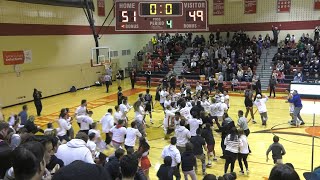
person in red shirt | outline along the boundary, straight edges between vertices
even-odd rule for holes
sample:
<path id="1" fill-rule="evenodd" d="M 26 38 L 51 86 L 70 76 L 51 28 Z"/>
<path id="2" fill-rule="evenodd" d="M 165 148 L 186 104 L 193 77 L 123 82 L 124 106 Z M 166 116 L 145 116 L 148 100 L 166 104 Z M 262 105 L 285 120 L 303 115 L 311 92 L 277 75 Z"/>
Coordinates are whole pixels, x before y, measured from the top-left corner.
<path id="1" fill-rule="evenodd" d="M 155 59 L 154 59 L 153 63 L 154 67 L 154 72 L 157 67 L 159 72 L 161 69 L 162 63 L 160 57 L 159 57 Z"/>

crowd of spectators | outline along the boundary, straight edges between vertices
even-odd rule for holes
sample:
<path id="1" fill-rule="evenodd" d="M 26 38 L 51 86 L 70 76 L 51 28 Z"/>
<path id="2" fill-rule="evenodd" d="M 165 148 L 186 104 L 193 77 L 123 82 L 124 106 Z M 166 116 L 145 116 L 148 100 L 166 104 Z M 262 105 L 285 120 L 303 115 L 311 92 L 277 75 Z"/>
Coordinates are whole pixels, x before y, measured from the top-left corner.
<path id="1" fill-rule="evenodd" d="M 192 50 L 190 53 L 190 58 L 185 59 L 183 62 L 183 67 L 182 74 L 198 74 L 205 75 L 207 78 L 220 72 L 222 73 L 224 81 L 231 81 L 235 76 L 238 81 L 244 81 L 251 82 L 253 77 L 255 68 L 259 62 L 260 57 L 263 46 L 270 46 L 270 39 L 268 34 L 264 40 L 260 34 L 258 38 L 254 36 L 250 39 L 248 35 L 242 31 L 236 32 L 230 40 L 229 35 L 227 32 L 227 40 L 223 41 L 219 31 L 217 31 L 216 36 L 212 33 L 211 33 L 207 42 L 202 35 L 200 36 L 196 35 L 193 40 L 192 45 L 193 45 Z"/>
<path id="2" fill-rule="evenodd" d="M 312 39 L 309 34 L 304 34 L 297 40 L 295 35 L 286 34 L 288 35 L 279 43 L 278 52 L 274 55 L 273 60 L 274 69 L 273 76 L 275 76 L 279 83 L 282 83 L 284 79 L 288 79 L 285 77 L 288 75 L 293 75 L 293 79 L 289 79 L 298 82 L 319 82 L 319 77 L 320 67 L 319 63 L 320 51 L 319 29 L 317 26 L 315 29 L 315 35 Z"/>

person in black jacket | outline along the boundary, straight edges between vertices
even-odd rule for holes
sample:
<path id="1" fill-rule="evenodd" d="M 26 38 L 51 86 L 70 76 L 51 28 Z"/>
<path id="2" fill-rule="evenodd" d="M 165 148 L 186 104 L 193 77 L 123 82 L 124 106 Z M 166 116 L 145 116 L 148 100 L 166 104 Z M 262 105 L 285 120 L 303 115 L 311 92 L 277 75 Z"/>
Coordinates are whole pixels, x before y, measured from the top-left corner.
<path id="1" fill-rule="evenodd" d="M 207 166 L 210 167 L 211 167 L 211 158 L 213 155 L 213 160 L 217 160 L 214 148 L 215 144 L 215 141 L 211 127 L 212 125 L 210 123 L 206 123 L 205 126 L 205 127 L 202 131 L 201 136 L 204 138 L 207 145 L 207 156 L 208 162 Z"/>
<path id="2" fill-rule="evenodd" d="M 157 173 L 157 178 L 158 176 L 159 180 L 173 180 L 173 173 L 171 172 L 172 170 L 171 166 L 172 162 L 172 158 L 170 156 L 166 156 L 164 159 L 164 164 L 161 165 Z"/>
<path id="3" fill-rule="evenodd" d="M 182 168 L 183 174 L 184 172 L 185 179 L 187 179 L 187 176 L 190 175 L 192 180 L 196 180 L 197 179 L 196 174 L 194 170 L 194 166 L 196 165 L 196 158 L 193 152 L 193 145 L 191 143 L 187 143 L 186 146 L 186 151 L 182 154 L 181 158 Z"/>
<path id="4" fill-rule="evenodd" d="M 254 102 L 256 100 L 256 96 L 259 94 L 261 94 L 261 84 L 260 77 L 256 83 L 256 90 L 255 88 L 256 93 L 254 98 Z"/>
<path id="5" fill-rule="evenodd" d="M 134 87 L 136 80 L 136 71 L 134 70 L 133 69 L 130 73 L 131 86 L 133 90 L 134 88 Z"/>
<path id="6" fill-rule="evenodd" d="M 120 158 L 122 158 L 124 156 L 125 152 L 123 149 L 120 148 L 115 151 L 115 155 L 114 157 L 110 157 L 108 162 L 104 166 L 107 171 L 109 172 L 112 177 L 112 180 L 117 180 L 115 179 L 121 178 L 120 165 Z"/>
<path id="7" fill-rule="evenodd" d="M 56 165 L 59 165 L 60 168 L 64 166 L 64 162 L 60 159 L 55 156 L 57 155 L 53 154 L 50 159 L 49 163 L 46 166 L 46 168 L 50 171 L 52 171 Z M 49 140 L 51 140 L 53 147 L 53 149 L 54 153 L 56 153 L 58 149 L 59 145 L 58 146 L 59 140 L 59 138 L 57 137 L 53 137 Z"/>
<path id="8" fill-rule="evenodd" d="M 122 92 L 122 88 L 120 85 L 118 88 L 118 94 L 117 92 L 118 100 L 118 105 L 122 104 L 123 97 L 124 97 Z"/>
<path id="9" fill-rule="evenodd" d="M 41 115 L 42 107 L 41 99 L 42 95 L 42 92 L 37 90 L 38 89 L 34 89 L 33 95 L 34 101 L 35 106 L 37 111 L 37 115 L 39 116 Z"/>
<path id="10" fill-rule="evenodd" d="M 217 120 L 216 123 L 219 129 L 218 131 L 221 132 L 221 146 L 223 154 L 224 155 L 219 157 L 221 158 L 225 158 L 224 154 L 226 146 L 224 145 L 224 141 L 226 137 L 230 132 L 233 126 L 234 128 L 235 126 L 234 121 L 229 117 L 227 113 L 225 113 L 223 117 L 223 121 L 221 126 Z"/>
<path id="11" fill-rule="evenodd" d="M 3 179 L 7 170 L 11 167 L 12 167 L 12 157 L 13 159 L 12 153 L 12 149 L 6 141 L 5 141 L 7 138 L 9 128 L 9 124 L 5 122 L 0 122 L 0 179 Z"/>
<path id="12" fill-rule="evenodd" d="M 26 128 L 29 134 L 30 133 L 36 134 L 38 132 L 44 133 L 44 130 L 40 129 L 40 127 L 35 125 L 34 123 L 35 117 L 33 116 L 29 116 L 29 117 L 25 125 L 23 126 Z"/>

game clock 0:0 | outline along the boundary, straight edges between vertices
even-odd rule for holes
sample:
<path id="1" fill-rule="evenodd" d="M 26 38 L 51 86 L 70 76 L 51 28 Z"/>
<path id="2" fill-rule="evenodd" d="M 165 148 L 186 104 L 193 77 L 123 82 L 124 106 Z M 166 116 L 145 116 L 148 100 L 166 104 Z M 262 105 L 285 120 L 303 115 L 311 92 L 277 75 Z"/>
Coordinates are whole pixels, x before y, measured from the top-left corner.
<path id="1" fill-rule="evenodd" d="M 207 31 L 208 27 L 207 16 L 208 4 L 207 0 L 115 0 L 116 23 L 115 28 L 116 31 L 148 31 L 146 32 L 154 31 L 158 32 L 163 31 Z"/>
<path id="2" fill-rule="evenodd" d="M 182 6 L 182 3 L 172 3 L 168 2 L 160 3 L 151 3 L 147 2 L 149 3 L 140 3 L 140 12 L 141 16 L 161 16 L 182 15 L 182 12 L 180 6 Z"/>

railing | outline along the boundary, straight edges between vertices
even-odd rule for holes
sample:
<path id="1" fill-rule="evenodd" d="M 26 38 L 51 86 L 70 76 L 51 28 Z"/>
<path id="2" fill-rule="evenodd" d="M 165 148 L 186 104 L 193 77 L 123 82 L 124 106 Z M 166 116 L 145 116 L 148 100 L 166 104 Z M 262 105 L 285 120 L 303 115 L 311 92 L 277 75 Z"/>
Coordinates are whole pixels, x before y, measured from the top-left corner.
<path id="1" fill-rule="evenodd" d="M 263 70 L 267 69 L 266 68 L 266 63 L 268 58 L 269 52 L 269 48 L 266 48 L 267 51 L 266 54 L 265 58 L 261 58 L 263 59 L 263 65 L 261 66 L 260 77 L 261 78 L 263 78 L 263 72 L 262 74 Z"/>

